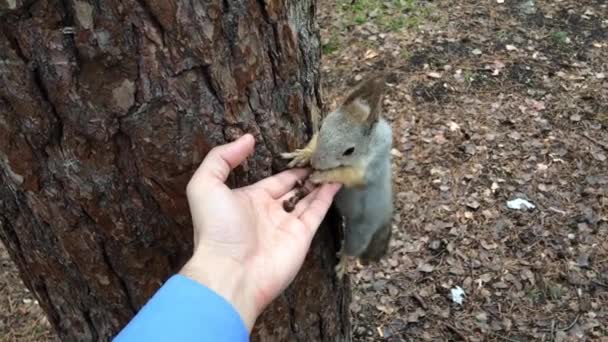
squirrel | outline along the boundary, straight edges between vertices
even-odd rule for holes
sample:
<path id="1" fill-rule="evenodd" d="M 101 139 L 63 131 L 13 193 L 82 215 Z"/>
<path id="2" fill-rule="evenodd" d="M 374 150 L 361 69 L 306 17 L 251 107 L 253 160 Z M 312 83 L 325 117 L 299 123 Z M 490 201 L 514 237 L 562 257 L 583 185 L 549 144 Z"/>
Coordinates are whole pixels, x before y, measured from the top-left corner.
<path id="1" fill-rule="evenodd" d="M 362 264 L 379 261 L 387 252 L 391 236 L 391 224 L 393 212 L 393 201 L 391 169 L 392 130 L 390 124 L 380 116 L 383 95 L 385 87 L 385 74 L 380 74 L 363 81 L 350 93 L 338 108 L 327 115 L 307 145 L 303 148 L 280 156 L 291 160 L 287 167 L 297 167 L 312 166 L 313 172 L 309 178 L 312 183 L 334 182 L 344 184 L 333 201 L 343 217 L 346 229 L 340 255 L 340 261 L 336 267 L 337 276 L 340 280 L 346 271 L 349 258 L 358 258 Z M 313 130 L 317 126 L 313 117 Z"/>

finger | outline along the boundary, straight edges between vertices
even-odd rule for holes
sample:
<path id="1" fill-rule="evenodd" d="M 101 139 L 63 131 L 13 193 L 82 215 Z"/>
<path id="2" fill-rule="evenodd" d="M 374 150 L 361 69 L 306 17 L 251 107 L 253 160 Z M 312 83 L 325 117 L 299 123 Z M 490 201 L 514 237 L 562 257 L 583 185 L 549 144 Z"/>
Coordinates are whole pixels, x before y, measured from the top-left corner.
<path id="1" fill-rule="evenodd" d="M 310 203 L 310 199 L 314 196 L 310 196 L 310 192 L 314 191 L 317 189 L 304 193 L 304 189 L 294 189 L 289 192 L 277 201 L 282 204 L 282 207 L 284 211 L 294 218 L 299 219 L 299 216 L 303 211 Z M 308 196 L 308 202 L 303 200 Z"/>
<path id="2" fill-rule="evenodd" d="M 191 179 L 202 181 L 217 181 L 224 183 L 229 175 L 230 171 L 239 165 L 253 152 L 255 143 L 253 136 L 250 134 L 245 134 L 233 142 L 215 147 L 207 154 L 202 163 Z"/>
<path id="3" fill-rule="evenodd" d="M 260 187 L 267 191 L 274 199 L 279 198 L 283 196 L 291 190 L 292 190 L 298 180 L 303 180 L 310 172 L 310 170 L 304 169 L 290 169 L 277 174 L 262 180 L 253 185 L 253 187 Z"/>
<path id="4" fill-rule="evenodd" d="M 313 234 L 315 233 L 326 214 L 332 202 L 335 195 L 340 190 L 341 184 L 323 184 L 312 200 L 309 205 L 300 216 L 300 219 Z"/>
<path id="5" fill-rule="evenodd" d="M 294 188 L 282 196 L 278 199 L 278 202 L 282 203 L 285 201 L 289 200 L 295 196 L 298 192 L 299 190 Z"/>
<path id="6" fill-rule="evenodd" d="M 298 202 L 295 207 L 291 215 L 298 217 L 308 208 L 314 199 L 315 199 L 321 188 L 319 187 L 312 190 L 309 194 Z"/>
<path id="7" fill-rule="evenodd" d="M 298 196 L 299 198 L 297 202 L 298 202 L 308 195 L 314 190 L 317 188 L 311 185 L 313 184 L 305 183 L 300 186 L 296 185 L 290 190 L 289 191 L 278 198 L 278 201 L 282 203 L 283 201 L 292 199 L 293 197 Z"/>

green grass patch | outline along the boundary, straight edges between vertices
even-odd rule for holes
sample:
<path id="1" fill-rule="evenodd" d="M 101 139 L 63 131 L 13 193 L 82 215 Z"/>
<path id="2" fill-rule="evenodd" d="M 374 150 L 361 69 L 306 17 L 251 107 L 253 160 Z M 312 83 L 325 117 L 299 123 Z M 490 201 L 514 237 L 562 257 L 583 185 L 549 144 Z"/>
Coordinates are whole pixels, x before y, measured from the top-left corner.
<path id="1" fill-rule="evenodd" d="M 556 284 L 556 285 L 549 287 L 549 292 L 551 299 L 555 301 L 559 301 L 562 296 L 563 292 L 562 288 L 560 285 Z"/>
<path id="2" fill-rule="evenodd" d="M 360 25 L 365 23 L 366 21 L 367 23 L 367 17 L 365 15 L 361 14 L 357 14 L 354 18 L 354 21 L 355 23 Z"/>
<path id="3" fill-rule="evenodd" d="M 386 1 L 378 0 L 357 0 L 353 3 L 349 0 L 339 0 L 340 7 L 344 12 L 347 24 L 354 25 L 361 25 L 368 22 L 372 22 L 377 25 L 380 29 L 388 31 L 398 31 L 405 28 L 415 28 L 432 14 L 432 9 L 428 4 L 424 4 L 419 0 L 390 0 Z"/>
<path id="4" fill-rule="evenodd" d="M 543 292 L 540 289 L 534 288 L 527 292 L 527 296 L 533 304 L 538 304 L 544 301 L 544 296 Z"/>
<path id="5" fill-rule="evenodd" d="M 339 48 L 339 40 L 337 36 L 336 35 L 332 35 L 328 42 L 322 45 L 322 50 L 323 54 L 330 54 L 338 50 Z"/>
<path id="6" fill-rule="evenodd" d="M 404 50 L 406 49 L 402 50 L 401 49 L 400 55 L 399 53 L 401 59 L 403 59 L 405 61 L 410 61 L 408 60 L 412 57 L 412 53 L 408 50 Z"/>
<path id="7" fill-rule="evenodd" d="M 563 31 L 556 31 L 551 34 L 551 38 L 555 44 L 562 46 L 563 46 L 567 45 L 570 41 L 569 36 L 568 38 L 568 33 Z"/>
<path id="8" fill-rule="evenodd" d="M 463 75 L 464 80 L 467 87 L 472 85 L 476 78 L 474 73 L 472 71 L 468 70 L 464 70 Z"/>

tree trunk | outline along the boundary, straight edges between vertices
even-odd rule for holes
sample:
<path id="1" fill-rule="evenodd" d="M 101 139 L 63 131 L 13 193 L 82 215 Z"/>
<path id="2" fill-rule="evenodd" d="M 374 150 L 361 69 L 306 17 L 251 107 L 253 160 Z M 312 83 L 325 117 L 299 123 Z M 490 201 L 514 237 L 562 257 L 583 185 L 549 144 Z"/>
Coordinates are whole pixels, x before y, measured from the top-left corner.
<path id="1" fill-rule="evenodd" d="M 256 135 L 256 154 L 230 178 L 231 186 L 243 186 L 276 172 L 285 164 L 278 159 L 279 153 L 303 145 L 310 133 L 309 113 L 320 108 L 319 81 L 320 44 L 314 18 L 315 0 L 170 0 L 0 0 L 0 235 L 20 270 L 24 281 L 36 295 L 61 339 L 68 341 L 109 340 L 147 300 L 168 276 L 177 271 L 191 252 L 191 223 L 184 189 L 189 178 L 208 150 L 248 132 Z M 336 282 L 333 271 L 337 241 L 335 226 L 322 228 L 296 281 L 259 320 L 252 338 L 267 341 L 341 341 L 350 339 L 348 316 L 349 290 L 346 283 Z"/>

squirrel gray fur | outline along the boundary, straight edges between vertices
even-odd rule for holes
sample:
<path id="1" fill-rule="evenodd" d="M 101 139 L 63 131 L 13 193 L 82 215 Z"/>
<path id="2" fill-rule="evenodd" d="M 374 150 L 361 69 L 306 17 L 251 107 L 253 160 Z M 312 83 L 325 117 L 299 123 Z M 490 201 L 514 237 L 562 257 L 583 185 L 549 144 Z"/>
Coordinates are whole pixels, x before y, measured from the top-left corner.
<path id="1" fill-rule="evenodd" d="M 345 220 L 346 228 L 341 258 L 336 270 L 340 279 L 346 270 L 348 256 L 359 258 L 363 264 L 381 259 L 387 252 L 391 236 L 391 224 L 393 212 L 393 201 L 391 167 L 392 132 L 390 124 L 380 115 L 385 84 L 385 75 L 381 74 L 370 78 L 360 83 L 350 94 L 337 109 L 327 115 L 323 121 L 319 132 L 315 133 L 307 146 L 290 153 L 281 154 L 285 159 L 292 159 L 288 167 L 311 165 L 314 171 L 309 179 L 314 183 L 335 182 L 344 185 L 333 201 Z"/>

